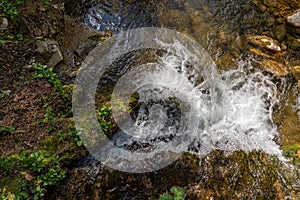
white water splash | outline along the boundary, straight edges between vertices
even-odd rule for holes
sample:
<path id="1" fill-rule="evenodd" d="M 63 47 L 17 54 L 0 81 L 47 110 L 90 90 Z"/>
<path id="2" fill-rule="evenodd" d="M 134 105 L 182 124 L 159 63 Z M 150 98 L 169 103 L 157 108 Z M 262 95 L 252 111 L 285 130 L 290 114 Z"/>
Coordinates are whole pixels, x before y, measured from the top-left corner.
<path id="1" fill-rule="evenodd" d="M 228 153 L 238 150 L 248 151 L 259 150 L 281 157 L 281 152 L 274 140 L 277 135 L 276 127 L 272 120 L 273 107 L 278 101 L 276 93 L 277 89 L 271 78 L 252 68 L 250 61 L 239 61 L 239 69 L 219 73 L 214 63 L 207 52 L 196 42 L 178 32 L 166 29 L 149 27 L 122 32 L 93 50 L 86 59 L 82 68 L 76 79 L 76 85 L 81 88 L 84 94 L 73 92 L 73 108 L 76 127 L 83 132 L 80 136 L 84 144 L 93 155 L 108 166 L 118 170 L 137 173 L 153 171 L 169 165 L 176 160 L 181 153 L 190 152 L 203 156 L 218 148 Z M 99 79 L 113 62 L 121 58 L 127 59 L 126 54 L 146 49 L 161 50 L 156 61 L 147 64 L 134 62 L 139 66 L 135 67 L 127 63 L 125 67 L 120 69 L 116 66 L 117 71 L 124 71 L 118 76 L 112 96 L 112 115 L 120 130 L 110 139 L 103 133 L 95 116 L 94 107 L 95 103 L 94 99 Z M 135 92 L 139 92 L 139 101 L 133 108 L 130 104 L 131 95 Z M 78 101 L 83 94 L 86 100 Z"/>
<path id="2" fill-rule="evenodd" d="M 125 76 L 129 76 L 133 79 L 137 86 L 146 85 L 152 83 L 152 87 L 161 86 L 159 94 L 154 95 L 148 90 L 139 90 L 141 103 L 151 99 L 159 100 L 157 98 L 166 100 L 168 96 L 174 96 L 184 101 L 189 107 L 184 112 L 195 112 L 198 122 L 198 131 L 194 132 L 186 127 L 178 131 L 175 126 L 170 126 L 168 130 L 164 129 L 167 119 L 166 111 L 161 107 L 155 110 L 153 105 L 146 115 L 142 110 L 139 114 L 138 119 L 139 123 L 135 123 L 136 132 L 132 128 L 129 132 L 134 132 L 133 136 L 138 137 L 143 137 L 147 136 L 156 137 L 166 135 L 187 135 L 186 141 L 181 140 L 176 146 L 163 142 L 154 142 L 155 145 L 166 150 L 181 152 L 191 151 L 203 156 L 216 149 L 224 150 L 228 153 L 238 150 L 250 151 L 255 150 L 262 150 L 269 154 L 281 156 L 281 152 L 274 140 L 278 133 L 272 119 L 273 106 L 278 102 L 276 91 L 277 91 L 276 85 L 271 81 L 271 77 L 265 76 L 259 70 L 249 73 L 252 68 L 250 61 L 240 61 L 238 69 L 225 72 L 218 74 L 215 69 L 206 69 L 202 70 L 198 69 L 195 55 L 191 54 L 183 45 L 175 41 L 172 46 L 176 51 L 176 55 L 170 53 L 162 57 L 158 64 L 151 64 L 152 69 L 147 65 L 134 75 L 129 72 Z M 189 120 L 184 117 L 180 120 Z M 124 88 L 123 82 L 121 80 L 122 86 Z"/>

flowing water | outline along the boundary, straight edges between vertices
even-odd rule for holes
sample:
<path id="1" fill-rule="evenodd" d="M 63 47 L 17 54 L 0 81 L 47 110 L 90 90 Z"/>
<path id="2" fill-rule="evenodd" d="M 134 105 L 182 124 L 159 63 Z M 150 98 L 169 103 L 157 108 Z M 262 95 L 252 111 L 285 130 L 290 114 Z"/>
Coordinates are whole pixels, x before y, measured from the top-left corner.
<path id="1" fill-rule="evenodd" d="M 222 64 L 217 66 L 210 66 L 215 72 L 203 80 L 184 79 L 188 77 L 202 77 L 202 73 L 208 73 L 197 70 L 197 66 L 186 66 L 191 56 L 184 48 L 184 44 L 177 43 L 171 44 L 181 56 L 165 55 L 159 61 L 162 70 L 146 73 L 148 65 L 138 72 L 142 73 L 134 78 L 139 85 L 150 83 L 166 87 L 170 91 L 158 87 L 163 102 L 173 94 L 174 90 L 181 93 L 189 103 L 189 110 L 195 111 L 201 125 L 199 132 L 191 137 L 197 148 L 189 147 L 205 154 L 214 149 L 222 149 L 230 152 L 241 149 L 247 151 L 259 149 L 271 154 L 280 155 L 279 146 L 274 141 L 279 135 L 276 125 L 273 120 L 274 107 L 280 103 L 279 89 L 273 79 L 272 75 L 264 73 L 252 65 L 256 62 L 255 58 L 241 52 L 243 43 L 237 45 L 231 44 L 243 34 L 259 33 L 267 29 L 264 25 L 268 17 L 265 13 L 257 16 L 259 20 L 253 21 L 253 17 L 257 14 L 258 10 L 254 5 L 248 2 L 230 0 L 221 2 L 191 1 L 163 1 L 159 3 L 120 1 L 102 2 L 92 1 L 93 6 L 83 15 L 84 21 L 87 25 L 99 31 L 109 30 L 116 34 L 120 32 L 136 28 L 154 26 L 161 26 L 181 31 L 197 41 L 206 48 L 217 63 L 220 55 L 232 51 L 236 54 L 241 54 L 238 58 L 231 56 L 235 62 L 230 69 L 222 70 Z M 166 119 L 177 114 L 163 113 L 157 115 L 158 110 L 151 103 L 153 114 L 146 108 L 141 109 L 135 118 L 139 133 L 146 136 L 160 132 L 164 132 L 168 129 L 176 132 L 176 122 L 170 122 Z M 156 96 L 148 93 L 144 100 Z M 175 127 L 164 127 L 167 123 L 175 125 Z M 115 136 L 119 143 L 125 142 L 119 138 Z M 294 111 L 297 112 L 297 102 L 295 102 Z M 175 133 L 165 133 L 170 136 Z"/>
<path id="2" fill-rule="evenodd" d="M 261 150 L 268 154 L 275 155 L 284 160 L 280 148 L 280 138 L 289 138 L 282 143 L 291 144 L 299 143 L 300 99 L 295 82 L 285 78 L 278 78 L 256 66 L 258 62 L 255 56 L 246 51 L 247 43 L 244 38 L 249 34 L 263 34 L 270 29 L 266 26 L 270 17 L 265 13 L 261 13 L 257 7 L 249 1 L 228 0 L 224 1 L 158 1 L 113 1 L 92 1 L 83 12 L 73 9 L 71 14 L 80 21 L 99 31 L 109 30 L 116 34 L 136 28 L 147 27 L 162 27 L 177 30 L 198 42 L 208 53 L 212 59 L 205 67 L 196 61 L 206 56 L 200 53 L 200 57 L 190 52 L 185 45 L 178 41 L 171 43 L 159 41 L 163 45 L 173 49 L 172 53 L 156 52 L 152 61 L 145 64 L 144 58 L 139 58 L 132 64 L 120 61 L 113 64 L 105 80 L 100 81 L 100 87 L 109 80 L 113 82 L 114 87 L 112 96 L 116 96 L 123 90 L 133 92 L 119 100 L 112 100 L 112 105 L 128 100 L 134 91 L 139 94 L 137 106 L 126 108 L 133 110 L 129 115 L 131 122 L 129 128 L 124 115 L 118 115 L 122 110 L 113 110 L 114 118 L 120 129 L 111 138 L 112 142 L 118 147 L 128 151 L 145 152 L 150 155 L 158 149 L 179 153 L 189 152 L 202 157 L 215 150 L 223 150 L 229 155 L 235 151 L 242 150 L 249 152 L 255 150 Z M 290 117 L 295 124 L 278 126 L 278 116 Z M 124 59 L 130 61 L 134 56 L 128 59 L 128 54 Z M 113 156 L 120 157 L 125 156 L 121 154 Z M 129 83 L 126 77 L 130 77 Z"/>

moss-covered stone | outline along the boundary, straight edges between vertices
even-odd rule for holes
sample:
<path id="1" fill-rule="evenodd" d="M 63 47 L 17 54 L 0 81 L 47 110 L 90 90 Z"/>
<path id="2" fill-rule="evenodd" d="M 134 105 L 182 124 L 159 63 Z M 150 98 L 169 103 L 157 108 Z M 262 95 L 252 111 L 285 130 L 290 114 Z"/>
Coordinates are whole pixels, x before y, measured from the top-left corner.
<path id="1" fill-rule="evenodd" d="M 293 197 L 294 192 L 291 186 L 285 182 L 284 175 L 278 170 L 281 166 L 280 161 L 275 157 L 269 156 L 261 152 L 255 152 L 246 153 L 242 151 L 232 153 L 231 155 L 227 156 L 221 151 L 214 151 L 202 159 L 190 154 L 184 154 L 181 158 L 171 165 L 163 169 L 151 173 L 139 174 L 130 174 L 116 171 L 106 168 L 99 162 L 83 165 L 73 170 L 65 184 L 57 187 L 52 197 L 55 198 L 67 197 L 71 199 L 79 195 L 83 199 L 89 197 L 96 199 L 158 199 L 159 195 L 167 191 L 174 185 L 183 187 L 187 192 L 187 199 L 205 199 L 213 197 L 215 199 L 249 199 L 253 197 L 260 199 L 283 199 L 288 196 Z M 83 191 L 79 194 L 75 191 Z M 76 180 L 83 180 L 79 182 Z"/>

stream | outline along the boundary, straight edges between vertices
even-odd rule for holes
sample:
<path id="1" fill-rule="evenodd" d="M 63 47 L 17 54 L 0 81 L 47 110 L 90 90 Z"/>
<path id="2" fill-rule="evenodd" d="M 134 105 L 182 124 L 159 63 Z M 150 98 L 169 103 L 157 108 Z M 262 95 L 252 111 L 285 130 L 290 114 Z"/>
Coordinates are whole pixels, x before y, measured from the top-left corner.
<path id="1" fill-rule="evenodd" d="M 262 12 L 255 2 L 250 0 L 202 1 L 191 0 L 137 1 L 105 1 L 96 0 L 67 6 L 69 13 L 74 19 L 100 32 L 110 30 L 114 36 L 110 41 L 99 45 L 87 58 L 88 62 L 108 63 L 103 72 L 95 72 L 97 67 L 81 72 L 85 75 L 78 75 L 76 84 L 80 84 L 86 74 L 90 73 L 93 81 L 82 88 L 94 88 L 87 91 L 95 96 L 96 88 L 99 97 L 107 84 L 111 85 L 112 116 L 119 129 L 110 137 L 110 144 L 104 148 L 95 148 L 85 136 L 85 131 L 80 137 L 91 154 L 74 166 L 73 173 L 62 188 L 56 190 L 56 197 L 62 197 L 65 190 L 75 192 L 67 194 L 72 197 L 97 199 L 155 199 L 173 185 L 179 185 L 190 191 L 190 199 L 204 198 L 217 199 L 227 198 L 244 199 L 290 199 L 299 198 L 300 182 L 296 178 L 299 174 L 283 155 L 280 146 L 300 143 L 300 97 L 296 82 L 290 75 L 282 76 L 266 67 L 270 63 L 282 63 L 283 59 L 289 60 L 285 63 L 297 63 L 300 59 L 292 48 L 285 48 L 288 56 L 282 56 L 281 53 L 271 52 L 259 55 L 254 53 L 257 46 L 252 46 L 248 36 L 265 35 L 273 38 L 276 34 L 271 27 L 276 27 L 280 25 L 269 12 Z M 291 185 L 298 196 L 291 192 L 291 188 L 285 188 L 285 180 L 273 181 L 287 170 L 293 181 L 286 181 Z M 279 166 L 284 166 L 281 172 L 270 170 L 268 159 L 275 159 Z M 140 45 L 141 34 L 145 36 L 147 50 L 136 50 L 135 46 Z M 130 99 L 135 91 L 139 96 L 137 105 L 130 107 Z M 163 28 L 161 35 L 151 42 L 151 33 L 161 33 L 153 27 Z M 282 49 L 289 40 L 278 37 Z M 225 190 L 219 193 L 212 189 L 214 184 L 220 190 Z M 76 125 L 84 127 L 87 121 L 83 121 Z M 70 187 L 80 178 L 80 184 Z M 80 106 L 76 109 L 87 110 Z M 290 38 L 287 33 L 283 38 Z M 120 150 L 113 151 L 113 146 Z M 100 81 L 95 80 L 101 75 Z M 128 114 L 127 109 L 133 109 Z M 154 49 L 158 45 L 160 50 Z M 250 152 L 249 156 L 243 152 Z M 100 54 L 102 58 L 95 57 Z M 198 196 L 194 196 L 197 190 Z M 98 88 L 92 86 L 96 84 Z"/>

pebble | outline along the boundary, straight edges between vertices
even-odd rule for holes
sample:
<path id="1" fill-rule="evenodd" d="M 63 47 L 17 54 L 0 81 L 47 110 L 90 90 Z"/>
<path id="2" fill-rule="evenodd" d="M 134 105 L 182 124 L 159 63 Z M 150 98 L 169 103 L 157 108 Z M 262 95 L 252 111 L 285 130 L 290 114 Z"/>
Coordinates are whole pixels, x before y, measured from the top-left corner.
<path id="1" fill-rule="evenodd" d="M 294 66 L 292 70 L 293 75 L 296 80 L 300 81 L 300 66 Z"/>
<path id="2" fill-rule="evenodd" d="M 293 15 L 287 17 L 287 19 L 288 23 L 289 23 L 295 27 L 300 27 L 300 10 L 296 11 Z"/>
<path id="3" fill-rule="evenodd" d="M 286 26 L 285 24 L 282 24 L 277 26 L 273 29 L 274 33 L 274 34 L 277 40 L 281 41 L 285 38 L 287 33 Z"/>
<path id="4" fill-rule="evenodd" d="M 0 17 L 0 22 L 1 20 L 0 25 L 0 30 L 5 30 L 8 26 L 8 19 L 4 17 Z"/>

